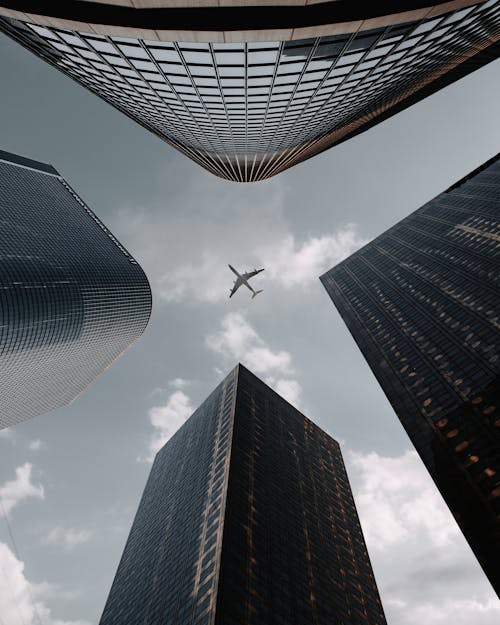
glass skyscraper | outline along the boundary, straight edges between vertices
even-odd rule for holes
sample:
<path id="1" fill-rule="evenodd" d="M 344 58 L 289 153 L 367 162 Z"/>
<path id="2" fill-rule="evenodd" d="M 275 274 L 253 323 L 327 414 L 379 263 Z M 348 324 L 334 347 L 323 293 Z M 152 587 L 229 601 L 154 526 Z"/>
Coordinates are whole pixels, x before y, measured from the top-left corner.
<path id="1" fill-rule="evenodd" d="M 20 421 L 71 402 L 145 330 L 151 311 L 151 292 L 146 276 L 137 263 L 52 166 L 0 151 L 0 428 L 11 426 Z"/>
<path id="2" fill-rule="evenodd" d="M 236 367 L 157 454 L 99 625 L 145 624 L 152 625 L 346 625 L 382 625 L 386 623 L 338 443 L 241 365 Z"/>
<path id="3" fill-rule="evenodd" d="M 378 237 L 321 277 L 322 282 L 347 325 L 496 591 L 500 593 L 500 401 L 500 157 L 498 155 Z"/>
<path id="4" fill-rule="evenodd" d="M 500 56 L 500 5 L 498 0 L 431 2 L 416 0 L 377 3 L 377 8 L 353 0 L 322 2 L 199 2 L 161 0 L 136 3 L 120 0 L 108 4 L 101 1 L 60 3 L 61 7 L 15 2 L 15 10 L 0 7 L 1 30 L 215 174 L 231 181 L 262 181 L 360 132 Z"/>

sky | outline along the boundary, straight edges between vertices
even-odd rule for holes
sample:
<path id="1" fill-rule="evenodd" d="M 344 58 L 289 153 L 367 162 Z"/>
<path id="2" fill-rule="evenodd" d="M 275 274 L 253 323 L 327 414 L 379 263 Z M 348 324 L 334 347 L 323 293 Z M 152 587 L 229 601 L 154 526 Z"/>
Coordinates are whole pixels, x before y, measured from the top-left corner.
<path id="1" fill-rule="evenodd" d="M 153 315 L 144 336 L 73 404 L 0 432 L 0 498 L 12 529 L 0 518 L 0 625 L 97 625 L 156 451 L 172 435 L 239 360 L 340 442 L 389 625 L 495 625 L 500 619 L 499 602 L 369 368 L 320 283 L 318 276 L 495 154 L 499 145 L 500 60 L 487 66 L 360 135 L 268 181 L 246 185 L 219 180 L 132 121 L 1 34 L 0 38 L 1 116 L 1 149 L 52 164 L 143 266 L 153 290 Z M 243 288 L 228 300 L 233 277 L 226 264 L 242 270 L 266 267 L 252 284 L 265 292 L 253 300 Z"/>

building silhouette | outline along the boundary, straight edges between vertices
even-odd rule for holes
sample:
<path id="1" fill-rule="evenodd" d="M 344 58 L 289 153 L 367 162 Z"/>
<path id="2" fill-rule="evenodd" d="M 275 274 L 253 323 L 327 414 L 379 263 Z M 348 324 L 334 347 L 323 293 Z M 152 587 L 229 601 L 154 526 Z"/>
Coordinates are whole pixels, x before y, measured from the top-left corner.
<path id="1" fill-rule="evenodd" d="M 0 429 L 71 402 L 105 369 L 142 334 L 147 324 L 151 309 L 151 292 L 146 276 L 138 264 L 70 187 L 52 166 L 0 151 Z"/>
<path id="2" fill-rule="evenodd" d="M 327 625 L 334 623 L 372 625 L 386 623 L 338 443 L 241 365 L 236 367 L 157 454 L 99 625 L 122 625 L 126 623 L 193 625 Z"/>
<path id="3" fill-rule="evenodd" d="M 500 157 L 496 156 L 378 237 L 322 276 L 322 282 L 353 336 L 449 507 L 495 590 L 500 594 L 500 353 L 499 313 Z"/>
<path id="4" fill-rule="evenodd" d="M 268 178 L 336 144 L 350 138 L 500 56 L 500 7 L 497 1 L 459 0 L 429 3 L 422 0 L 385 1 L 372 8 L 369 3 L 350 0 L 315 2 L 210 2 L 172 1 L 67 2 L 34 7 L 32 2 L 17 1 L 13 11 L 5 0 L 0 5 L 0 29 L 11 37 L 213 173 L 231 181 L 255 181 Z"/>

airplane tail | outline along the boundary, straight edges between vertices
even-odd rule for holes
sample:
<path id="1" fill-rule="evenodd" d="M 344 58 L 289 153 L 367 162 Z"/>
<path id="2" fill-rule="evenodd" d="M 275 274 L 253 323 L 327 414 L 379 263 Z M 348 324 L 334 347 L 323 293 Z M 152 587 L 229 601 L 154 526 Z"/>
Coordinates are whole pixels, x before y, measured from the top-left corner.
<path id="1" fill-rule="evenodd" d="M 256 290 L 258 291 L 254 291 L 252 297 L 252 299 L 256 297 L 255 296 L 262 292 L 264 290 Z"/>

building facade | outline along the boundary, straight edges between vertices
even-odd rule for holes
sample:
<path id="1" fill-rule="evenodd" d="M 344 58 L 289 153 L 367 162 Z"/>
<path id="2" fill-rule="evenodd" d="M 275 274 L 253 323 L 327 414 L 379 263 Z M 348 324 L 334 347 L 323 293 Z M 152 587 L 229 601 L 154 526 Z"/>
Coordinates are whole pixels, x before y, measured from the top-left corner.
<path id="1" fill-rule="evenodd" d="M 8 35 L 216 175 L 235 182 L 263 180 L 357 134 L 500 56 L 500 6 L 497 0 L 460 0 L 430 3 L 419 0 L 377 3 L 376 10 L 358 1 L 306 2 L 302 0 L 267 2 L 204 2 L 157 0 L 153 2 L 66 2 L 35 10 L 32 3 L 0 1 L 0 29 Z"/>
<path id="2" fill-rule="evenodd" d="M 497 156 L 407 217 L 322 276 L 322 282 L 379 382 L 496 591 L 500 594 L 500 321 L 499 312 L 500 260 L 498 252 L 500 241 L 500 160 Z"/>
<path id="3" fill-rule="evenodd" d="M 346 625 L 381 625 L 386 623 L 338 443 L 239 364 L 157 454 L 99 625 L 122 625 L 129 622 L 156 625 L 328 625 L 339 623 Z"/>
<path id="4" fill-rule="evenodd" d="M 151 292 L 146 276 L 138 264 L 70 187 L 53 167 L 5 152 L 0 151 L 0 325 L 0 429 L 71 402 L 105 369 L 142 334 L 147 324 L 151 309 Z"/>

